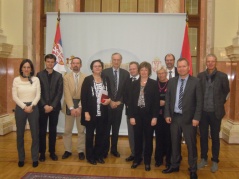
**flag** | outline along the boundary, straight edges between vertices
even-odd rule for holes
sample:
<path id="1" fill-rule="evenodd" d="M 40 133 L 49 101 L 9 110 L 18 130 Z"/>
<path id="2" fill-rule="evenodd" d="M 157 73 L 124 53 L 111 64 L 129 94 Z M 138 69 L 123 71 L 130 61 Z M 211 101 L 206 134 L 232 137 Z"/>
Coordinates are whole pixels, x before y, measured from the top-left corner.
<path id="1" fill-rule="evenodd" d="M 186 21 L 186 24 L 185 29 L 183 42 L 182 47 L 181 56 L 182 58 L 186 58 L 188 60 L 190 69 L 189 74 L 192 75 L 193 73 L 192 65 L 192 61 L 190 49 L 190 46 L 188 34 L 188 24 Z"/>
<path id="2" fill-rule="evenodd" d="M 66 72 L 65 68 L 64 61 L 63 51 L 61 37 L 60 26 L 60 22 L 61 21 L 57 20 L 56 32 L 53 46 L 52 53 L 53 54 L 56 56 L 56 62 L 54 67 L 54 71 L 55 70 L 59 72 Z"/>

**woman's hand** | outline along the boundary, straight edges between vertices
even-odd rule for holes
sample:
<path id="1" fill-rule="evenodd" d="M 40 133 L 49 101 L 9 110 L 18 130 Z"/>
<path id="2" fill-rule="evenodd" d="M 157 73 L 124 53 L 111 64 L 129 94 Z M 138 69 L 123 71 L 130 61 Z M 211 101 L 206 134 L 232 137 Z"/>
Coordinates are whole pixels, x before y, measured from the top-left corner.
<path id="1" fill-rule="evenodd" d="M 157 123 L 157 118 L 152 118 L 151 122 L 151 126 L 155 126 Z"/>
<path id="2" fill-rule="evenodd" d="M 136 125 L 136 123 L 135 118 L 130 118 L 130 124 L 132 125 Z"/>
<path id="3" fill-rule="evenodd" d="M 85 112 L 85 119 L 86 121 L 90 121 L 90 116 L 89 112 Z"/>
<path id="4" fill-rule="evenodd" d="M 165 106 L 165 100 L 160 100 L 160 106 Z"/>
<path id="5" fill-rule="evenodd" d="M 108 105 L 111 101 L 110 97 L 109 99 L 104 99 L 104 102 L 101 104 L 105 105 Z"/>
<path id="6" fill-rule="evenodd" d="M 24 112 L 29 113 L 33 112 L 32 106 L 27 106 L 24 108 Z"/>

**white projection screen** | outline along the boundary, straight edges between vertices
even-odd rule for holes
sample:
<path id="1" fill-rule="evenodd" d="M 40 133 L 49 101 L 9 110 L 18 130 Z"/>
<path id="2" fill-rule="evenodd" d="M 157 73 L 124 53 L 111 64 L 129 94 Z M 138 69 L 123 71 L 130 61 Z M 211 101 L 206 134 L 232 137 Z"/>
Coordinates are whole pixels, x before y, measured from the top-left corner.
<path id="1" fill-rule="evenodd" d="M 91 75 L 90 64 L 92 60 L 100 59 L 105 63 L 105 67 L 110 67 L 111 54 L 115 52 L 121 53 L 123 57 L 121 68 L 128 69 L 128 63 L 131 61 L 139 61 L 137 62 L 148 61 L 152 66 L 153 72 L 151 78 L 156 79 L 156 75 L 155 71 L 160 67 L 165 65 L 164 58 L 167 53 L 173 53 L 176 59 L 180 58 L 186 20 L 186 14 L 170 14 L 148 13 L 61 13 L 60 18 L 61 37 L 64 57 L 66 66 L 65 67 L 67 72 L 70 72 L 69 65 L 71 56 L 77 56 L 81 58 L 83 62 L 81 70 L 84 74 Z M 47 13 L 46 44 L 45 54 L 51 53 L 55 36 L 57 19 L 57 13 Z M 127 135 L 127 128 L 125 112 L 123 110 L 122 120 L 120 130 L 120 135 Z M 58 127 L 57 129 L 59 133 L 64 132 L 64 123 L 65 117 L 62 112 L 59 117 Z M 73 132 L 76 134 L 77 130 L 75 126 Z"/>

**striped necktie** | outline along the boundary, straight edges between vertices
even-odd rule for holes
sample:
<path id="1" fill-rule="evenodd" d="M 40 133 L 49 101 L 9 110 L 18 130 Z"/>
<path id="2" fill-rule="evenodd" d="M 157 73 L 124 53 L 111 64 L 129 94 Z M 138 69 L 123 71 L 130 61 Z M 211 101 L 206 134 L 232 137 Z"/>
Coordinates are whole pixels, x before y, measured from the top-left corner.
<path id="1" fill-rule="evenodd" d="M 184 90 L 183 92 L 184 80 L 186 79 L 181 79 L 181 84 L 179 92 L 179 98 L 178 107 L 181 111 L 182 109 L 182 101 Z"/>
<path id="2" fill-rule="evenodd" d="M 115 70 L 114 73 L 114 85 L 115 87 L 113 93 L 115 99 L 117 95 L 117 89 L 118 91 L 117 86 L 117 70 Z"/>

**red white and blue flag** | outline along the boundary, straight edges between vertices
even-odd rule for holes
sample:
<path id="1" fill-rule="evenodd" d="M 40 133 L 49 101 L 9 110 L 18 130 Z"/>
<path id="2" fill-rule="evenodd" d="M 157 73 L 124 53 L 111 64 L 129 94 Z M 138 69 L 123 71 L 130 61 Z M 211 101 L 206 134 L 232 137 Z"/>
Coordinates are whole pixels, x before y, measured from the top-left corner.
<path id="1" fill-rule="evenodd" d="M 182 47 L 181 56 L 182 58 L 186 58 L 188 60 L 190 69 L 189 74 L 192 75 L 193 73 L 192 65 L 192 61 L 190 49 L 190 46 L 188 34 L 188 23 L 186 23 L 185 29 L 183 42 Z"/>
<path id="2" fill-rule="evenodd" d="M 57 60 L 56 61 L 54 68 L 54 70 L 58 71 L 59 72 L 66 72 L 65 68 L 64 61 L 63 51 L 61 37 L 60 26 L 60 22 L 61 21 L 57 20 L 56 32 L 53 46 L 52 53 L 53 54 L 55 55 Z"/>

